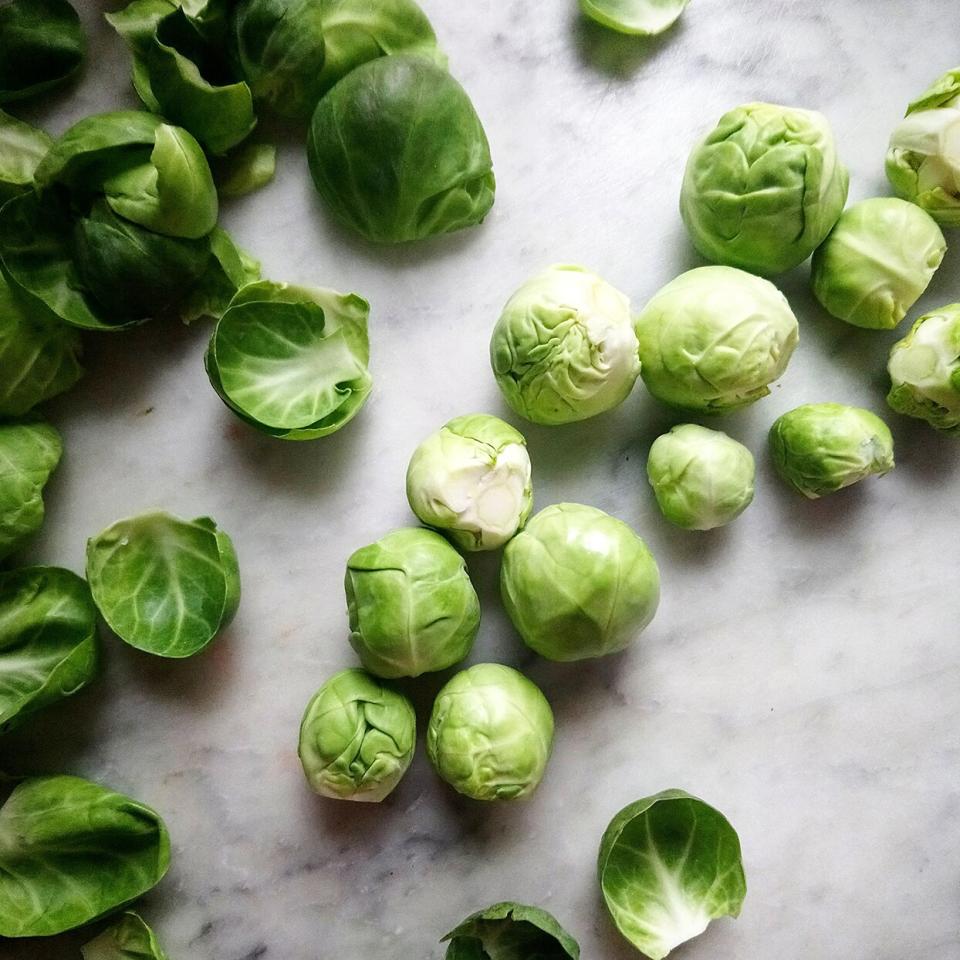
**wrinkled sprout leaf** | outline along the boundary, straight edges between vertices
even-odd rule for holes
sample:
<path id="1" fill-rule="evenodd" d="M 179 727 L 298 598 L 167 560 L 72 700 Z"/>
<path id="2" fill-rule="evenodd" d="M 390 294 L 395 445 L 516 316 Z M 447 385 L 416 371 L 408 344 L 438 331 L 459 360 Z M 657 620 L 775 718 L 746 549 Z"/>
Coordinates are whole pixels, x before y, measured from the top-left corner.
<path id="1" fill-rule="evenodd" d="M 580 952 L 579 945 L 560 925 L 551 914 L 539 908 L 512 902 L 502 902 L 491 906 L 470 916 L 444 937 L 441 942 L 449 941 L 445 960 L 579 960 Z"/>

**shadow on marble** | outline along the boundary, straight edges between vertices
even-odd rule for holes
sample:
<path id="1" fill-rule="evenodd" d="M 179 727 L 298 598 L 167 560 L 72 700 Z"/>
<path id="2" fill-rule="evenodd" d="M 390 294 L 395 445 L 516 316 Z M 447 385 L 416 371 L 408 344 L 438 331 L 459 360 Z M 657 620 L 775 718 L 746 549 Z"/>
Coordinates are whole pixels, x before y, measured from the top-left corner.
<path id="1" fill-rule="evenodd" d="M 652 61 L 671 44 L 682 43 L 684 26 L 682 18 L 672 27 L 660 35 L 651 37 L 625 35 L 605 27 L 582 14 L 572 2 L 571 28 L 579 57 L 584 64 L 614 79 L 626 81 L 631 79 L 639 70 Z"/>

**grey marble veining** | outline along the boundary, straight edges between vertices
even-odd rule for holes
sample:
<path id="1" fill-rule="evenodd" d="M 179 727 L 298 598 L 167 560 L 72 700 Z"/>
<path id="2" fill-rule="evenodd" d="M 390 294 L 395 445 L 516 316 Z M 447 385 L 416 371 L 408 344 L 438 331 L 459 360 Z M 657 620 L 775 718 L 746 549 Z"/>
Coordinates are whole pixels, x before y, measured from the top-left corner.
<path id="1" fill-rule="evenodd" d="M 806 265 L 781 280 L 802 322 L 801 346 L 773 395 L 721 424 L 754 450 L 760 466 L 756 503 L 729 529 L 699 536 L 672 529 L 659 516 L 643 475 L 647 446 L 673 419 L 639 388 L 619 410 L 592 422 L 560 429 L 528 427 L 537 508 L 563 499 L 594 503 L 633 524 L 661 563 L 664 601 L 652 627 L 629 653 L 574 667 L 532 657 L 512 634 L 496 596 L 497 556 L 470 559 L 485 615 L 472 660 L 500 660 L 523 667 L 552 700 L 558 723 L 555 754 L 542 787 L 529 803 L 485 807 L 459 798 L 433 776 L 422 749 L 399 790 L 381 807 L 338 803 L 309 794 L 296 759 L 297 726 L 307 698 L 331 672 L 351 664 L 341 580 L 352 549 L 411 519 L 403 493 L 404 468 L 416 442 L 451 416 L 481 410 L 505 414 L 485 354 L 499 307 L 524 277 L 555 261 L 583 262 L 628 293 L 636 306 L 678 272 L 696 264 L 675 207 L 688 148 L 728 107 L 757 98 L 826 111 L 852 175 L 851 200 L 886 191 L 882 164 L 888 133 L 911 97 L 959 59 L 951 1 L 694 0 L 675 30 L 655 42 L 621 38 L 580 20 L 573 1 L 424 0 L 457 75 L 472 95 L 490 137 L 499 183 L 496 207 L 482 228 L 404 249 L 373 249 L 333 226 L 310 186 L 303 149 L 287 137 L 274 184 L 225 208 L 223 222 L 275 278 L 355 290 L 370 299 L 375 396 L 347 430 L 312 444 L 274 442 L 235 421 L 208 386 L 201 359 L 209 328 L 158 324 L 89 342 L 87 380 L 48 410 L 66 438 L 66 459 L 49 487 L 47 526 L 24 558 L 82 569 L 84 541 L 116 518 L 153 507 L 215 518 L 236 539 L 245 588 L 238 619 L 211 649 L 191 662 L 156 661 L 108 639 L 103 679 L 73 702 L 49 711 L 0 746 L 3 768 L 92 776 L 157 806 L 172 829 L 174 862 L 167 879 L 139 905 L 175 960 L 439 960 L 438 938 L 471 911 L 503 898 L 543 904 L 581 941 L 585 960 L 625 960 L 636 955 L 607 922 L 593 877 L 597 843 L 610 817 L 629 800 L 676 785 L 720 807 L 741 833 L 749 890 L 741 919 L 720 921 L 676 955 L 687 960 L 839 958 L 846 960 L 959 960 L 960 948 L 960 648 L 956 578 L 960 563 L 960 445 L 890 413 L 899 465 L 892 475 L 810 504 L 778 484 L 766 463 L 765 432 L 776 415 L 803 401 L 834 400 L 868 405 L 884 416 L 884 358 L 895 335 L 857 330 L 829 320 L 809 297 Z M 124 48 L 99 18 L 112 5 L 80 0 L 92 35 L 93 60 L 80 87 L 30 116 L 57 132 L 87 112 L 132 104 Z M 2 960 L 68 960 L 82 937 L 0 946 Z M 960 251 L 952 249 L 919 308 L 960 299 Z M 423 726 L 439 677 L 410 685 Z"/>

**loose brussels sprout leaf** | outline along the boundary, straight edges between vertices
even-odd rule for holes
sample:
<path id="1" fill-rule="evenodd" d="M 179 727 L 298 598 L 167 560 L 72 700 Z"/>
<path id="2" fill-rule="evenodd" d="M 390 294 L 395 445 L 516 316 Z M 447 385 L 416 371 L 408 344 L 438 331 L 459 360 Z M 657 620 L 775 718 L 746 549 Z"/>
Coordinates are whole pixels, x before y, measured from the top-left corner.
<path id="1" fill-rule="evenodd" d="M 416 447 L 407 470 L 406 491 L 411 508 L 421 522 L 444 531 L 460 548 L 468 550 L 490 550 L 505 544 L 526 522 L 532 507 L 531 464 L 524 437 L 510 425 L 493 416 L 478 414 L 455 418 Z"/>
<path id="2" fill-rule="evenodd" d="M 658 437 L 651 446 L 647 463 L 647 475 L 662 513 L 671 522 L 686 529 L 708 530 L 730 523 L 749 506 L 754 496 L 755 465 L 753 456 L 747 448 L 724 433 L 692 424 L 681 424 L 673 427 L 669 432 Z"/>
<path id="3" fill-rule="evenodd" d="M 889 406 L 899 413 L 925 420 L 936 429 L 953 434 L 960 434 L 960 303 L 954 303 L 926 314 L 918 319 L 907 336 L 892 346 L 888 366 L 892 386 L 886 398 Z"/>
<path id="4" fill-rule="evenodd" d="M 774 422 L 769 435 L 771 454 L 777 471 L 786 482 L 809 499 L 815 499 L 853 484 L 871 475 L 882 476 L 894 468 L 893 438 L 886 424 L 869 410 L 836 403 L 805 404 L 784 414 Z"/>
<path id="5" fill-rule="evenodd" d="M 94 939 L 81 947 L 83 960 L 167 960 L 167 956 L 160 946 L 154 933 L 138 914 L 128 911 L 121 916 L 119 920 Z"/>
<path id="6" fill-rule="evenodd" d="M 495 184 L 487 138 L 467 93 L 447 72 L 427 59 L 412 54 L 377 58 L 350 71 L 319 103 L 312 119 L 308 141 L 308 156 L 314 183 L 335 217 L 373 242 L 403 242 L 449 232 L 482 222 L 493 203 Z"/>
<path id="7" fill-rule="evenodd" d="M 51 936 L 84 925 L 121 908 L 154 887 L 167 871 L 170 856 L 168 831 L 158 814 L 146 805 L 96 784 L 70 775 L 30 778 L 17 786 L 0 810 L 0 937 Z"/>
<path id="8" fill-rule="evenodd" d="M 580 952 L 579 945 L 560 925 L 553 916 L 541 909 L 512 902 L 497 903 L 469 917 L 443 938 L 441 942 L 449 941 L 445 960 L 579 960 Z"/>
<path id="9" fill-rule="evenodd" d="M 634 946 L 652 960 L 661 960 L 679 945 L 701 934 L 712 920 L 724 916 L 738 917 L 747 890 L 737 833 L 720 812 L 683 791 L 673 789 L 633 802 L 617 814 L 608 826 L 601 841 L 598 864 L 598 875 L 604 901 L 618 931 Z"/>
<path id="10" fill-rule="evenodd" d="M 51 146 L 53 141 L 46 133 L 5 113 L 0 109 L 0 206 L 12 197 L 29 189 L 32 184 L 35 169 Z"/>
<path id="11" fill-rule="evenodd" d="M 290 440 L 307 440 L 326 436 L 339 430 L 359 412 L 369 395 L 373 383 L 367 368 L 370 354 L 366 323 L 370 305 L 356 294 L 345 295 L 325 288 L 308 288 L 264 281 L 241 288 L 216 326 L 206 356 L 207 371 L 213 386 L 226 404 L 248 422 L 271 435 Z"/>
<path id="12" fill-rule="evenodd" d="M 239 197 L 258 190 L 274 178 L 276 167 L 276 147 L 270 144 L 256 143 L 247 143 L 241 145 L 222 158 L 213 161 L 213 170 L 218 192 L 221 197 Z"/>
<path id="13" fill-rule="evenodd" d="M 371 802 L 381 802 L 397 785 L 409 767 L 414 752 L 416 719 L 413 706 L 407 698 L 359 669 L 347 669 L 331 677 L 311 699 L 304 714 L 300 731 L 299 754 L 308 783 L 317 794 L 338 799 Z"/>
<path id="14" fill-rule="evenodd" d="M 230 538 L 208 517 L 186 522 L 166 513 L 156 512 L 118 521 L 87 542 L 87 576 L 95 603 L 110 628 L 129 645 L 154 655 L 171 658 L 189 657 L 201 652 L 234 617 L 240 598 L 240 581 L 236 555 Z"/>
<path id="15" fill-rule="evenodd" d="M 625 34 L 648 36 L 660 34 L 674 24 L 684 10 L 690 0 L 580 0 L 581 9 L 587 16 L 604 26 Z"/>
<path id="16" fill-rule="evenodd" d="M 409 676 L 446 669 L 468 655 L 480 626 L 480 605 L 462 557 L 438 534 L 417 527 L 394 531 L 378 541 L 354 552 L 348 559 L 345 584 L 350 626 L 350 642 L 367 671 L 386 678 Z"/>
<path id="17" fill-rule="evenodd" d="M 0 380 L 0 418 L 20 417 L 36 405 L 69 389 L 80 379 L 84 372 L 80 363 L 81 347 L 79 333 L 50 312 L 45 305 L 15 286 L 0 268 L 0 368 L 14 373 Z"/>
<path id="18" fill-rule="evenodd" d="M 657 564 L 643 541 L 625 523 L 593 507 L 562 502 L 541 510 L 505 548 L 500 579 L 501 593 L 507 613 L 525 643 L 542 656 L 556 661 L 571 661 L 619 652 L 629 646 L 652 620 L 659 602 L 660 580 Z"/>
<path id="19" fill-rule="evenodd" d="M 0 424 L 0 560 L 18 548 L 41 527 L 44 516 L 43 490 L 50 476 L 58 464 L 62 453 L 62 441 L 57 431 L 47 424 L 39 422 Z"/>
<path id="20" fill-rule="evenodd" d="M 680 211 L 696 249 L 709 260 L 763 274 L 781 273 L 802 263 L 826 237 L 843 210 L 848 190 L 848 172 L 837 157 L 832 132 L 826 118 L 818 112 L 753 102 L 726 113 L 706 139 L 693 150 L 687 164 L 680 199 Z"/>
<path id="21" fill-rule="evenodd" d="M 96 612 L 87 583 L 69 571 L 53 567 L 29 567 L 0 572 L 0 732 L 9 731 L 28 715 L 79 691 L 94 678 L 97 668 Z"/>
<path id="22" fill-rule="evenodd" d="M 856 204 L 845 211 L 825 242 L 815 252 L 812 263 L 811 284 L 816 298 L 831 315 L 859 327 L 873 329 L 891 329 L 897 326 L 926 288 L 940 264 L 946 251 L 946 241 L 935 221 L 916 205 L 897 198 L 872 198 Z"/>
<path id="23" fill-rule="evenodd" d="M 459 672 L 440 690 L 434 703 L 427 732 L 427 754 L 438 775 L 460 793 L 477 800 L 513 800 L 529 796 L 540 783 L 552 750 L 554 721 L 550 705 L 538 687 L 516 670 L 499 664 L 485 663 Z"/>
<path id="24" fill-rule="evenodd" d="M 908 116 L 916 112 L 943 107 L 960 107 L 960 68 L 955 68 L 939 76 L 931 86 L 908 106 L 907 112 Z"/>
<path id="25" fill-rule="evenodd" d="M 783 294 L 771 282 L 728 266 L 700 267 L 680 275 L 657 292 L 636 320 L 642 378 L 652 396 L 678 408 L 706 413 L 723 412 L 748 405 L 769 394 L 769 384 L 783 375 L 799 337 L 798 323 Z"/>
<path id="26" fill-rule="evenodd" d="M 204 273 L 196 287 L 179 306 L 178 313 L 184 322 L 189 323 L 201 317 L 208 316 L 220 319 L 233 298 L 241 288 L 260 279 L 260 263 L 237 246 L 228 233 L 216 226 L 208 238 L 211 256 Z"/>
<path id="27" fill-rule="evenodd" d="M 616 407 L 629 395 L 640 372 L 636 337 L 628 298 L 598 276 L 578 266 L 556 264 L 529 280 L 509 299 L 494 330 L 489 350 L 494 374 L 506 401 L 515 412 L 536 423 L 561 424 L 585 419 Z"/>
<path id="28" fill-rule="evenodd" d="M 52 89 L 68 81 L 79 69 L 85 53 L 85 39 L 78 15 L 68 0 L 13 0 L 0 8 L 0 103 L 18 100 Z"/>

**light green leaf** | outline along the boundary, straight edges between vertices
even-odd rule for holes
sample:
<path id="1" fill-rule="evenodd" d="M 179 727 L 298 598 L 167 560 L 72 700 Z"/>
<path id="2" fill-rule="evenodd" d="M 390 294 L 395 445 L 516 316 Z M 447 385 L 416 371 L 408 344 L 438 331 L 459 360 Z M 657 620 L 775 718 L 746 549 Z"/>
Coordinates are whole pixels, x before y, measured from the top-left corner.
<path id="1" fill-rule="evenodd" d="M 122 915 L 120 919 L 94 939 L 81 947 L 83 960 L 167 960 L 167 956 L 161 948 L 153 931 L 136 913 L 128 911 Z"/>
<path id="2" fill-rule="evenodd" d="M 581 8 L 586 15 L 597 22 L 613 30 L 627 34 L 650 36 L 664 32 L 677 20 L 686 7 L 689 0 L 580 0 Z"/>
<path id="3" fill-rule="evenodd" d="M 53 143 L 52 139 L 44 132 L 7 114 L 0 109 L 0 206 L 13 196 L 29 188 L 32 184 L 36 168 Z"/>

